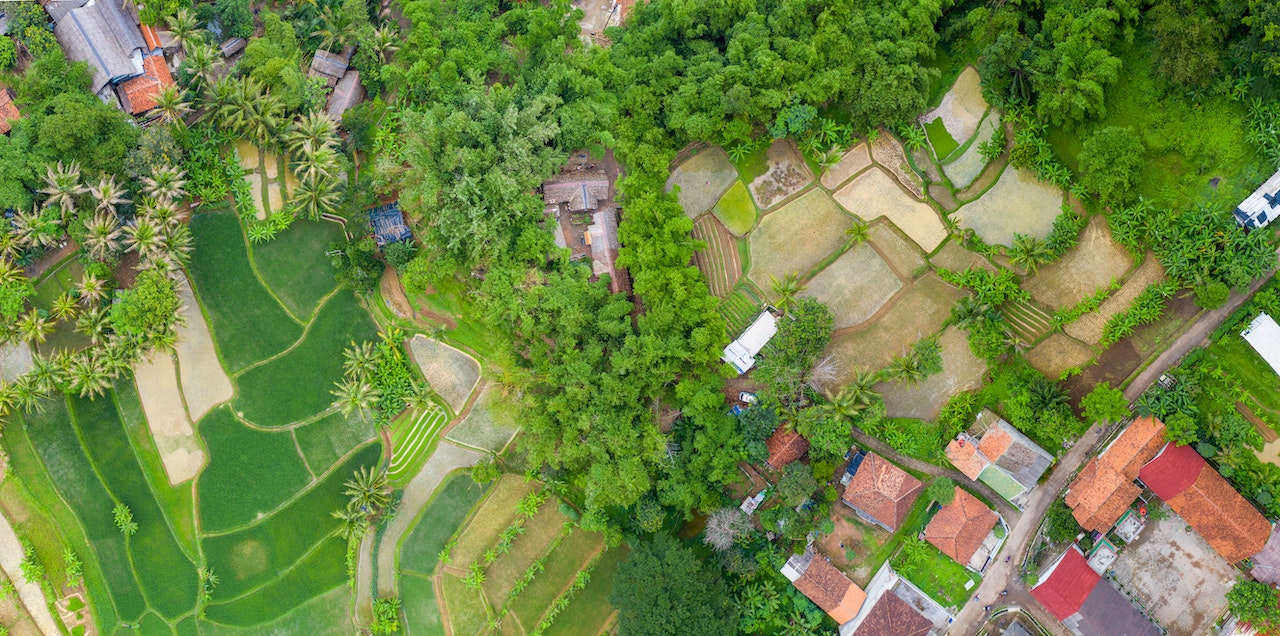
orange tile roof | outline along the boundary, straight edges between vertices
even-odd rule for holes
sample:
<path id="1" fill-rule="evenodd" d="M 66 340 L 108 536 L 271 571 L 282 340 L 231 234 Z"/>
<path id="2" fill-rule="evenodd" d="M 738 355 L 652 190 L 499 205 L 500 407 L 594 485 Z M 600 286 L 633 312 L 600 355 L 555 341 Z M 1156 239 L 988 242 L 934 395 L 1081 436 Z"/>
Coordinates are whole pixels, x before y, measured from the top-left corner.
<path id="1" fill-rule="evenodd" d="M 858 470 L 847 486 L 843 496 L 845 502 L 893 530 L 899 527 L 923 488 L 922 482 L 883 458 L 873 453 L 868 453 Z"/>
<path id="2" fill-rule="evenodd" d="M 1104 531 L 1110 528 L 1141 493 L 1141 489 L 1132 483 L 1143 465 L 1152 459 L 1165 443 L 1163 423 L 1154 418 L 1144 417 L 1135 420 L 1100 456 L 1089 461 L 1072 483 L 1065 499 L 1078 523 L 1087 531 Z"/>
<path id="3" fill-rule="evenodd" d="M 21 118 L 21 114 L 12 100 L 12 95 L 8 89 L 0 89 L 0 134 L 6 134 L 10 132 L 11 128 L 11 121 L 16 120 Z"/>
<path id="4" fill-rule="evenodd" d="M 152 50 L 162 48 L 158 35 L 154 27 L 149 25 L 142 24 L 138 26 L 147 46 Z"/>
<path id="5" fill-rule="evenodd" d="M 769 454 L 766 464 L 775 469 L 781 469 L 804 455 L 809 447 L 809 442 L 797 432 L 788 430 L 780 425 L 766 441 Z"/>
<path id="6" fill-rule="evenodd" d="M 1140 469 L 1158 453 L 1165 443 L 1163 435 L 1165 427 L 1160 420 L 1149 417 L 1142 417 L 1136 419 L 1103 453 L 1100 458 L 1118 472 L 1130 479 L 1136 478 Z"/>
<path id="7" fill-rule="evenodd" d="M 910 604 L 894 594 L 886 592 L 879 599 L 855 631 L 853 636 L 925 636 L 933 630 L 934 625 Z"/>
<path id="8" fill-rule="evenodd" d="M 983 470 L 989 465 L 989 461 L 978 454 L 978 446 L 969 441 L 961 439 L 953 439 L 946 448 L 946 454 L 950 462 L 962 473 L 971 479 L 976 481 Z"/>
<path id="9" fill-rule="evenodd" d="M 956 487 L 954 499 L 937 511 L 925 530 L 925 539 L 961 565 L 967 565 L 994 527 L 998 519 L 996 513 L 975 497 L 963 489 Z"/>
<path id="10" fill-rule="evenodd" d="M 130 113 L 135 115 L 143 113 L 156 107 L 156 98 L 166 87 L 175 84 L 162 55 L 144 57 L 143 64 L 144 74 L 122 83 L 119 88 L 124 106 Z"/>
<path id="11" fill-rule="evenodd" d="M 996 426 L 990 429 L 983 437 L 979 449 L 984 456 L 993 462 L 998 460 L 1009 448 L 1012 445 L 1013 439 L 1011 435 L 1000 427 Z"/>
<path id="12" fill-rule="evenodd" d="M 794 583 L 795 587 L 833 618 L 838 623 L 843 624 L 854 618 L 862 607 L 867 597 L 866 593 L 820 555 L 815 555 L 806 570 Z"/>

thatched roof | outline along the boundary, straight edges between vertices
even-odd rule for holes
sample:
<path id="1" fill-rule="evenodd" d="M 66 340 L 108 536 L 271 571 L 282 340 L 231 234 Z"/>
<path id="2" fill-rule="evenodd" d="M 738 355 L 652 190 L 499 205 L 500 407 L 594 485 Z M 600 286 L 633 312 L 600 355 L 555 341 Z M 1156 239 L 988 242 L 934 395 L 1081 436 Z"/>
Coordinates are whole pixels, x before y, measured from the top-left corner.
<path id="1" fill-rule="evenodd" d="M 331 89 L 347 71 L 349 60 L 349 55 L 334 53 L 321 49 L 316 51 L 309 68 L 308 76 L 324 78 Z"/>
<path id="2" fill-rule="evenodd" d="M 57 23 L 54 30 L 55 36 L 69 59 L 88 62 L 93 72 L 92 91 L 98 94 L 104 86 L 140 74 L 142 52 L 148 50 L 147 46 L 137 25 L 121 9 L 119 4 L 110 0 L 90 0 L 86 5 L 67 11 Z"/>
<path id="3" fill-rule="evenodd" d="M 333 92 L 329 98 L 327 106 L 327 116 L 335 121 L 340 121 L 345 111 L 360 103 L 365 98 L 365 91 L 360 82 L 359 72 L 350 68 L 337 83 Z"/>

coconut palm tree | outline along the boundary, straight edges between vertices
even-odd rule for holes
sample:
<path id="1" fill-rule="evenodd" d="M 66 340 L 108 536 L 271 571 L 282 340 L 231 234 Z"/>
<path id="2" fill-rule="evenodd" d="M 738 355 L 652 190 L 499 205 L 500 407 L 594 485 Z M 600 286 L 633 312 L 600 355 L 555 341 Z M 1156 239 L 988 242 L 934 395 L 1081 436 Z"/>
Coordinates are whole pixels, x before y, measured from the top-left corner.
<path id="1" fill-rule="evenodd" d="M 377 54 L 379 59 L 383 64 L 387 64 L 391 55 L 400 49 L 400 41 L 398 30 L 394 27 L 394 23 L 388 23 L 380 27 L 374 31 L 371 43 L 373 51 Z"/>
<path id="2" fill-rule="evenodd" d="M 56 358 L 47 358 L 40 356 L 32 356 L 32 369 L 27 373 L 27 378 L 33 389 L 41 393 L 51 393 L 59 388 L 65 382 L 65 369 Z"/>
<path id="3" fill-rule="evenodd" d="M 180 8 L 175 15 L 166 17 L 165 21 L 174 39 L 177 43 L 180 51 L 185 51 L 187 44 L 199 40 L 201 31 L 198 27 L 198 21 L 189 8 Z"/>
<path id="4" fill-rule="evenodd" d="M 349 497 L 351 507 L 365 512 L 370 515 L 375 514 L 386 506 L 389 501 L 389 481 L 384 471 L 371 471 L 366 465 L 353 473 L 353 477 L 345 482 L 343 494 Z"/>
<path id="5" fill-rule="evenodd" d="M 12 383 L 0 380 L 0 416 L 8 415 L 16 408 L 18 403 L 17 396 L 18 392 L 17 383 Z"/>
<path id="6" fill-rule="evenodd" d="M 74 161 L 67 167 L 60 160 L 56 165 L 56 169 L 52 166 L 46 166 L 46 173 L 44 177 L 45 188 L 41 189 L 41 193 L 48 195 L 44 203 L 46 208 L 55 206 L 59 208 L 67 215 L 74 213 L 77 206 L 76 198 L 88 191 L 81 183 L 81 171 L 79 165 Z"/>
<path id="7" fill-rule="evenodd" d="M 925 376 L 919 360 L 915 355 L 908 354 L 894 358 L 889 365 L 886 370 L 890 377 L 900 382 L 906 382 L 912 384 L 918 384 Z"/>
<path id="8" fill-rule="evenodd" d="M 159 246 L 154 260 L 158 264 L 164 266 L 169 271 L 174 271 L 187 265 L 194 247 L 193 237 L 188 226 L 180 224 L 175 224 L 163 229 Z"/>
<path id="9" fill-rule="evenodd" d="M 1033 236 L 1016 234 L 1012 245 L 1006 253 L 1012 263 L 1023 268 L 1029 273 L 1035 273 L 1039 266 L 1051 260 L 1052 254 L 1046 242 Z"/>
<path id="10" fill-rule="evenodd" d="M 116 216 L 113 212 L 98 210 L 85 224 L 86 231 L 83 241 L 83 247 L 90 258 L 96 261 L 108 261 L 120 247 L 121 230 Z"/>
<path id="11" fill-rule="evenodd" d="M 834 415 L 843 420 L 850 421 L 881 397 L 871 388 L 879 379 L 878 374 L 870 371 L 858 370 L 854 380 L 840 390 L 837 394 L 828 396 L 830 401 L 828 408 Z"/>
<path id="12" fill-rule="evenodd" d="M 186 194 L 186 172 L 172 165 L 156 166 L 150 176 L 141 178 L 147 196 L 151 197 L 156 203 L 166 205 L 181 200 Z"/>
<path id="13" fill-rule="evenodd" d="M 364 512 L 348 506 L 331 512 L 332 516 L 342 521 L 342 525 L 339 531 L 339 536 L 345 540 L 352 541 L 361 539 L 370 527 L 369 516 Z"/>
<path id="14" fill-rule="evenodd" d="M 320 39 L 319 48 L 331 51 L 331 47 L 344 45 L 355 34 L 355 25 L 346 16 L 343 12 L 336 10 L 331 6 L 327 6 L 322 9 L 320 16 L 320 26 L 310 34 L 315 37 Z"/>
<path id="15" fill-rule="evenodd" d="M 69 293 L 63 293 L 53 300 L 51 307 L 50 312 L 57 320 L 74 320 L 78 312 L 78 306 L 75 298 Z"/>
<path id="16" fill-rule="evenodd" d="M 214 46 L 201 40 L 195 40 L 190 43 L 186 56 L 181 67 L 188 69 L 191 74 L 192 78 L 189 88 L 196 91 L 209 87 L 213 81 L 215 67 L 218 61 L 220 54 Z"/>
<path id="17" fill-rule="evenodd" d="M 125 195 L 124 189 L 116 181 L 114 176 L 108 175 L 103 175 L 97 184 L 90 188 L 89 193 L 97 202 L 97 210 L 107 212 L 114 212 L 114 206 L 129 202 Z"/>
<path id="18" fill-rule="evenodd" d="M 47 335 L 54 330 L 54 322 L 44 317 L 39 309 L 32 308 L 18 319 L 16 324 L 19 333 L 25 341 L 33 343 L 43 343 L 46 339 Z"/>
<path id="19" fill-rule="evenodd" d="M 3 285 L 19 281 L 24 277 L 23 269 L 16 264 L 13 260 L 6 258 L 0 258 L 0 285 Z"/>
<path id="20" fill-rule="evenodd" d="M 184 94 L 174 84 L 163 88 L 161 92 L 155 97 L 156 109 L 160 121 L 165 124 L 176 124 L 185 123 L 185 118 L 192 110 L 190 101 L 184 101 Z"/>
<path id="21" fill-rule="evenodd" d="M 869 225 L 861 221 L 855 221 L 845 232 L 846 237 L 850 244 L 856 247 L 867 241 L 869 237 Z"/>
<path id="22" fill-rule="evenodd" d="M 93 306 L 81 313 L 77 319 L 75 331 L 88 337 L 92 346 L 97 346 L 105 341 L 109 324 L 109 316 L 107 310 L 99 306 Z"/>
<path id="23" fill-rule="evenodd" d="M 301 149 L 296 155 L 293 167 L 296 176 L 302 181 L 311 180 L 321 177 L 332 177 L 336 175 L 339 155 L 337 151 L 328 146 L 315 146 L 308 140 L 303 143 Z"/>
<path id="24" fill-rule="evenodd" d="M 221 106 L 219 110 L 220 117 L 227 127 L 238 132 L 255 143 L 262 149 L 272 146 L 281 126 L 285 108 L 279 99 L 267 92 L 259 82 L 250 78 L 244 78 L 236 82 L 236 92 L 233 100 Z"/>
<path id="25" fill-rule="evenodd" d="M 352 341 L 344 351 L 344 370 L 346 375 L 367 381 L 370 375 L 380 360 L 380 355 L 372 342 L 366 341 L 358 343 Z"/>
<path id="26" fill-rule="evenodd" d="M 105 298 L 108 290 L 106 281 L 90 273 L 86 273 L 76 287 L 76 292 L 79 296 L 80 302 L 88 306 L 96 306 L 102 302 Z"/>
<path id="27" fill-rule="evenodd" d="M 290 197 L 290 202 L 299 216 L 312 220 L 318 220 L 325 214 L 332 214 L 339 208 L 340 194 L 337 189 L 337 183 L 335 179 L 323 177 L 301 182 Z"/>
<path id="28" fill-rule="evenodd" d="M 133 225 L 124 227 L 124 239 L 123 243 L 126 249 L 136 252 L 143 261 L 149 263 L 153 260 L 161 245 L 162 236 L 159 226 L 152 220 L 146 217 L 137 217 Z"/>
<path id="29" fill-rule="evenodd" d="M 798 274 L 793 272 L 787 275 L 781 280 L 771 275 L 771 286 L 774 293 L 778 298 L 777 305 L 780 310 L 786 311 L 795 304 L 795 298 L 797 294 L 804 290 L 804 285 L 800 284 Z"/>
<path id="30" fill-rule="evenodd" d="M 97 397 L 103 395 L 110 384 L 112 378 L 103 358 L 96 353 L 82 352 L 73 357 L 68 370 L 68 381 L 71 389 L 77 392 L 80 397 Z"/>
<path id="31" fill-rule="evenodd" d="M 25 248 L 24 242 L 17 232 L 10 227 L 7 231 L 0 228 L 0 257 L 9 260 L 17 259 Z"/>
<path id="32" fill-rule="evenodd" d="M 301 152 L 303 143 L 310 142 L 313 148 L 326 147 L 336 147 L 339 143 L 336 123 L 321 110 L 313 110 L 305 116 L 294 121 L 290 126 L 286 139 L 286 147 L 292 153 Z"/>
<path id="33" fill-rule="evenodd" d="M 38 248 L 46 248 L 57 244 L 63 235 L 61 228 L 61 219 L 50 215 L 42 214 L 40 209 L 34 207 L 30 210 L 18 212 L 14 215 L 12 222 L 20 242 L 28 246 Z"/>
<path id="34" fill-rule="evenodd" d="M 43 399 L 46 395 L 33 387 L 27 376 L 23 376 L 13 385 L 14 397 L 14 402 L 16 406 L 26 412 L 38 411 L 42 411 L 44 407 Z"/>
<path id="35" fill-rule="evenodd" d="M 336 398 L 334 403 L 344 415 L 349 415 L 354 411 L 359 412 L 362 418 L 374 407 L 378 398 L 378 391 L 371 383 L 354 378 L 348 378 L 340 382 L 335 383 L 336 388 L 330 392 Z"/>

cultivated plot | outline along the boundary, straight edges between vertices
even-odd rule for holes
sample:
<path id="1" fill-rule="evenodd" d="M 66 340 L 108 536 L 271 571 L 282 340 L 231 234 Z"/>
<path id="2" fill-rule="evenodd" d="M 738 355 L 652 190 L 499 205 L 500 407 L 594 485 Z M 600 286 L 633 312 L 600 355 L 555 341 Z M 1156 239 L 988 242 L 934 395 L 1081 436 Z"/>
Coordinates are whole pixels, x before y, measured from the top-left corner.
<path id="1" fill-rule="evenodd" d="M 1063 333 L 1053 333 L 1027 352 L 1024 356 L 1032 366 L 1050 378 L 1056 378 L 1068 370 L 1085 366 L 1094 358 L 1094 352 L 1092 348 L 1077 340 Z"/>
<path id="2" fill-rule="evenodd" d="M 234 393 L 233 387 L 218 359 L 213 339 L 201 308 L 195 297 L 190 284 L 184 276 L 178 282 L 177 288 L 183 320 L 176 329 L 177 335 L 176 353 L 181 376 L 182 391 L 190 417 L 197 421 L 215 406 L 231 398 Z"/>
<path id="3" fill-rule="evenodd" d="M 970 268 L 978 268 L 994 272 L 996 267 L 980 255 L 965 249 L 959 241 L 953 240 L 946 242 L 943 246 L 927 258 L 934 267 L 947 269 L 954 272 L 960 272 Z"/>
<path id="4" fill-rule="evenodd" d="M 430 454 L 440 433 L 449 422 L 449 417 L 443 408 L 435 404 L 429 404 L 424 408 L 407 410 L 392 423 L 392 457 L 388 470 L 388 478 L 397 482 L 412 477 Z"/>
<path id="5" fill-rule="evenodd" d="M 182 393 L 178 385 L 177 370 L 171 356 L 158 352 L 152 352 L 148 358 L 134 367 L 134 377 L 138 391 L 155 444 L 163 460 L 169 482 L 174 485 L 194 478 L 204 464 L 205 455 L 197 440 L 182 399 Z"/>
<path id="6" fill-rule="evenodd" d="M 251 246 L 252 255 L 257 271 L 268 287 L 290 313 L 304 322 L 319 305 L 323 298 L 337 287 L 334 276 L 335 270 L 330 259 L 316 257 L 325 254 L 331 242 L 343 240 L 343 230 L 339 224 L 331 222 L 306 222 L 298 221 L 269 241 Z"/>
<path id="7" fill-rule="evenodd" d="M 1063 200 L 1062 190 L 1056 186 L 1041 181 L 1028 171 L 1011 167 L 1005 170 L 995 185 L 975 201 L 965 205 L 953 213 L 953 217 L 961 227 L 972 230 L 988 244 L 1010 246 L 1017 234 L 1025 235 L 1043 239 L 1049 235 L 1055 220 L 1061 211 Z"/>
<path id="8" fill-rule="evenodd" d="M 484 387 L 465 419 L 453 426 L 446 435 L 446 439 L 469 447 L 498 452 L 504 449 L 520 428 L 516 420 L 514 406 L 507 402 L 496 388 L 490 383 Z"/>
<path id="9" fill-rule="evenodd" d="M 1074 306 L 1085 298 L 1121 279 L 1133 265 L 1133 258 L 1127 249 L 1113 240 L 1104 216 L 1094 216 L 1088 223 L 1079 238 L 1078 244 L 1059 259 L 1040 268 L 1036 273 L 1025 280 L 1023 286 L 1036 300 L 1056 310 Z"/>
<path id="10" fill-rule="evenodd" d="M 1126 278 L 1121 288 L 1107 298 L 1099 307 L 1097 311 L 1086 314 L 1065 327 L 1064 331 L 1072 337 L 1089 344 L 1098 344 L 1101 340 L 1106 322 L 1115 315 L 1127 310 L 1134 300 L 1150 285 L 1165 280 L 1165 271 L 1154 254 L 1148 253 L 1143 263 Z"/>
<path id="11" fill-rule="evenodd" d="M 729 294 L 742 276 L 742 265 L 738 242 L 715 216 L 701 216 L 694 224 L 692 235 L 695 239 L 705 242 L 706 247 L 694 253 L 694 264 L 703 274 L 707 281 L 709 290 L 713 295 L 722 298 Z"/>
<path id="12" fill-rule="evenodd" d="M 948 132 L 958 144 L 963 144 L 975 133 L 982 118 L 989 106 L 983 96 L 980 78 L 976 70 L 971 65 L 962 71 L 951 88 L 943 97 L 939 106 L 921 116 L 920 121 L 925 123 L 940 119 Z"/>
<path id="13" fill-rule="evenodd" d="M 7 382 L 13 382 L 33 368 L 34 357 L 30 344 L 24 341 L 3 343 L 0 347 L 0 378 Z"/>
<path id="14" fill-rule="evenodd" d="M 902 382 L 885 382 L 876 387 L 883 397 L 887 416 L 892 417 L 905 417 L 931 421 L 936 418 L 948 399 L 956 393 L 980 388 L 987 366 L 984 361 L 973 354 L 968 344 L 967 334 L 953 326 L 943 331 L 938 342 L 942 352 L 943 370 L 926 378 L 917 384 Z"/>
<path id="15" fill-rule="evenodd" d="M 927 274 L 911 283 L 880 318 L 863 329 L 835 336 L 828 348 L 838 369 L 839 384 L 851 381 L 858 370 L 877 370 L 886 366 L 894 356 L 905 353 L 918 340 L 938 332 L 949 315 L 951 307 L 965 294 L 931 274 Z"/>
<path id="16" fill-rule="evenodd" d="M 900 185 L 913 195 L 917 199 L 924 199 L 923 181 L 908 162 L 903 148 L 900 142 L 886 131 L 881 131 L 880 135 L 871 143 L 870 149 L 873 160 L 877 163 L 896 179 Z"/>
<path id="17" fill-rule="evenodd" d="M 711 209 L 737 179 L 737 171 L 724 150 L 718 147 L 711 147 L 700 152 L 674 169 L 667 182 L 667 192 L 678 186 L 678 199 L 687 216 L 694 218 Z"/>
<path id="18" fill-rule="evenodd" d="M 712 210 L 714 216 L 722 222 L 728 230 L 736 236 L 743 236 L 755 225 L 757 213 L 746 186 L 740 181 L 736 181 L 732 187 L 724 194 Z"/>
<path id="19" fill-rule="evenodd" d="M 867 321 L 903 287 L 903 283 L 876 250 L 869 244 L 865 243 L 846 252 L 808 281 L 807 286 L 800 296 L 817 299 L 827 306 L 834 316 L 834 329 L 843 329 L 859 325 Z"/>
<path id="20" fill-rule="evenodd" d="M 870 166 L 871 161 L 869 152 L 866 143 L 858 143 L 841 157 L 839 162 L 825 171 L 820 178 L 822 186 L 830 190 L 834 190 L 851 177 Z"/>
<path id="21" fill-rule="evenodd" d="M 229 407 L 223 406 L 212 411 L 199 422 L 199 431 L 208 448 L 209 462 L 197 481 L 197 489 L 200 493 L 199 510 L 203 532 L 222 532 L 254 521 L 280 505 L 306 486 L 311 481 L 311 476 L 289 431 L 262 431 L 249 428 L 235 418 Z M 270 475 L 271 479 L 262 479 L 262 475 Z"/>
<path id="22" fill-rule="evenodd" d="M 834 194 L 835 200 L 845 209 L 862 218 L 870 220 L 883 216 L 904 232 L 926 252 L 933 252 L 947 236 L 947 231 L 936 211 L 926 203 L 915 199 L 901 189 L 890 176 L 877 169 L 866 171 Z"/>
<path id="23" fill-rule="evenodd" d="M 967 188 L 981 173 L 988 163 L 980 151 L 982 144 L 989 142 L 1002 124 L 996 111 L 993 110 L 984 118 L 979 126 L 970 146 L 965 149 L 958 157 L 942 166 L 942 170 L 957 190 Z"/>
<path id="24" fill-rule="evenodd" d="M 792 273 L 803 275 L 846 243 L 845 233 L 854 223 L 854 219 L 842 211 L 823 190 L 814 189 L 774 212 L 768 214 L 749 238 L 751 266 L 749 276 L 762 289 L 770 288 L 772 276 L 781 279 Z"/>
<path id="25" fill-rule="evenodd" d="M 919 250 L 912 242 L 902 237 L 891 223 L 874 223 L 869 229 L 869 243 L 874 246 L 889 265 L 900 278 L 909 279 L 922 270 L 927 263 Z"/>
<path id="26" fill-rule="evenodd" d="M 749 187 L 754 199 L 761 209 L 768 209 L 797 193 L 814 180 L 813 175 L 794 143 L 786 139 L 780 139 L 773 142 L 766 151 L 766 172 L 752 180 Z"/>
<path id="27" fill-rule="evenodd" d="M 434 340 L 419 334 L 409 340 L 409 350 L 431 388 L 448 403 L 455 413 L 461 410 L 477 384 L 480 376 L 480 367 L 476 360 L 469 355 L 442 342 Z"/>

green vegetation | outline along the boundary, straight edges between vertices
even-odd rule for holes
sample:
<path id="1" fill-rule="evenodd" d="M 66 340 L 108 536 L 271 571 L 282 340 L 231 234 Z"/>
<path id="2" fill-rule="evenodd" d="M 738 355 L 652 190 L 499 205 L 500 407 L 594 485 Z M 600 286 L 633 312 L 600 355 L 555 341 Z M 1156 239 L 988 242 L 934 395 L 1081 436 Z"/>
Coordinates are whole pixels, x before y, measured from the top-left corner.
<path id="1" fill-rule="evenodd" d="M 389 469 L 389 475 L 392 480 L 403 480 L 413 477 L 434 448 L 440 432 L 449 422 L 449 417 L 443 408 L 433 403 L 428 403 L 422 408 L 408 410 L 393 422 L 391 427 L 392 441 L 392 459 Z"/>
<path id="2" fill-rule="evenodd" d="M 197 488 L 201 494 L 198 501 L 199 513 L 203 532 L 221 532 L 249 523 L 283 503 L 309 483 L 310 477 L 289 432 L 265 432 L 249 428 L 236 419 L 229 407 L 223 406 L 213 410 L 200 421 L 200 431 L 208 447 L 209 463 L 198 479 Z M 265 483 L 259 477 L 265 473 L 273 476 Z"/>
<path id="3" fill-rule="evenodd" d="M 891 562 L 896 570 L 920 589 L 924 590 L 945 606 L 961 607 L 971 594 L 971 589 L 966 589 L 966 584 L 980 582 L 981 578 L 969 572 L 963 565 L 956 562 L 933 546 L 920 539 L 912 537 L 905 541 Z"/>
<path id="4" fill-rule="evenodd" d="M 745 235 L 755 225 L 757 214 L 755 206 L 745 185 L 739 180 L 734 183 L 713 208 L 712 212 L 725 226 L 732 233 L 736 236 Z"/>
<path id="5" fill-rule="evenodd" d="M 945 161 L 959 146 L 957 142 L 946 128 L 942 118 L 938 118 L 924 125 L 925 130 L 930 144 L 935 152 L 935 156 L 941 161 Z"/>
<path id="6" fill-rule="evenodd" d="M 454 474 L 447 479 L 439 486 L 431 502 L 422 512 L 412 532 L 406 536 L 401 545 L 401 559 L 399 565 L 401 570 L 429 576 L 434 572 L 439 561 L 439 555 L 449 540 L 457 531 L 472 509 L 486 492 L 485 488 L 475 483 L 466 474 Z"/>
<path id="7" fill-rule="evenodd" d="M 342 227 L 335 223 L 320 222 L 316 223 L 295 223 L 271 241 L 252 246 L 252 257 L 257 271 L 269 289 L 295 317 L 305 321 L 316 308 L 324 297 L 332 291 L 336 285 L 333 277 L 335 273 L 329 260 L 320 257 L 331 242 L 338 240 L 342 235 Z"/>
<path id="8" fill-rule="evenodd" d="M 361 445 L 373 439 L 375 431 L 370 423 L 358 417 L 348 416 L 338 412 L 332 412 L 310 423 L 294 428 L 293 433 L 309 467 L 314 471 L 325 471 L 353 448 Z"/>

